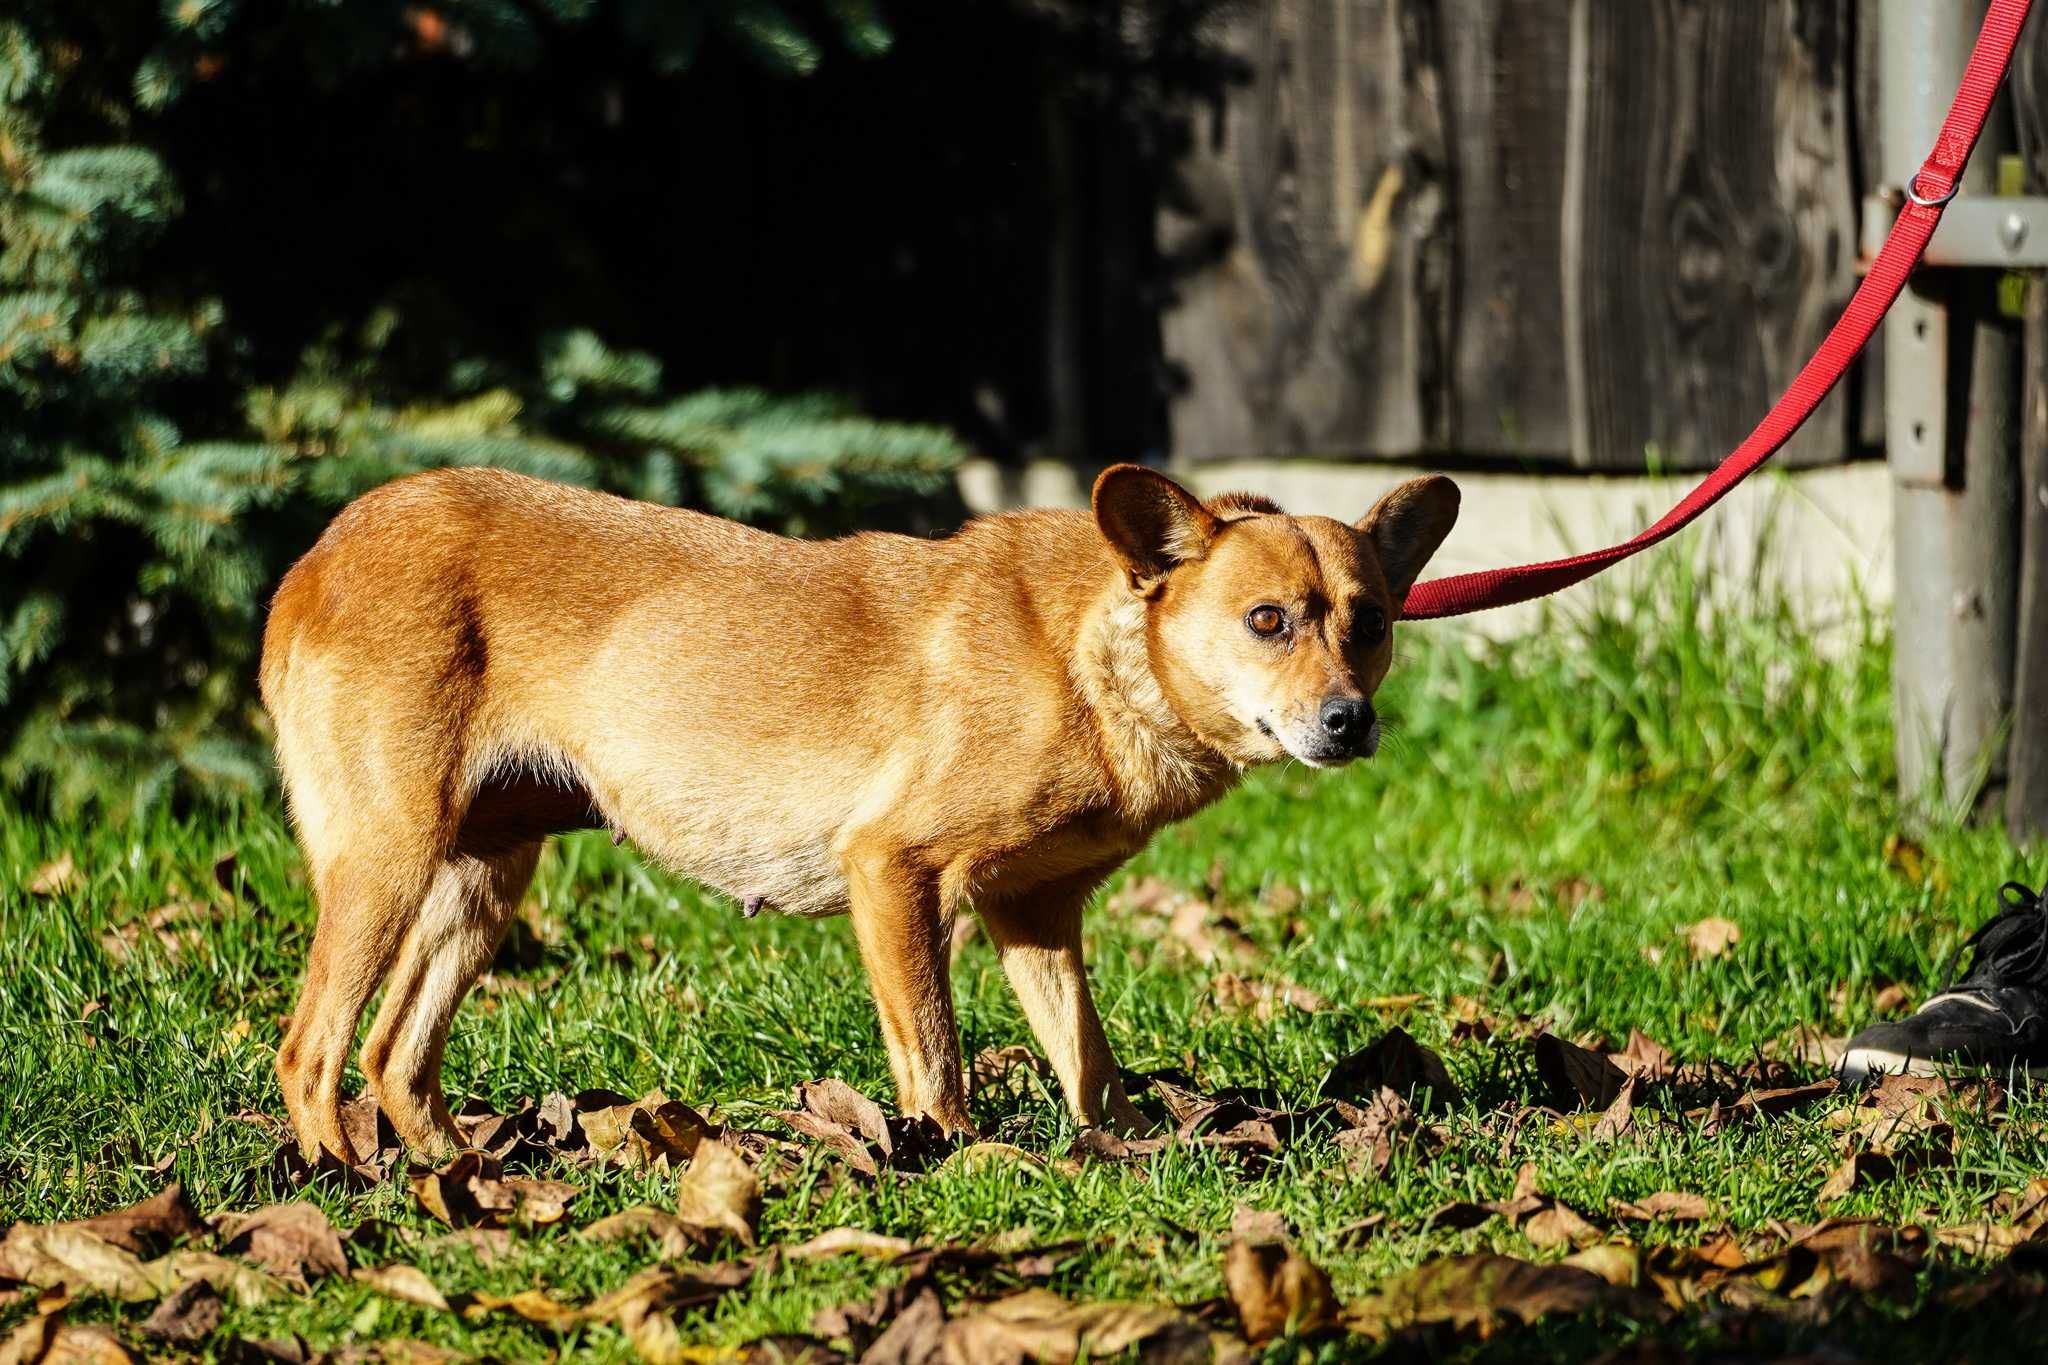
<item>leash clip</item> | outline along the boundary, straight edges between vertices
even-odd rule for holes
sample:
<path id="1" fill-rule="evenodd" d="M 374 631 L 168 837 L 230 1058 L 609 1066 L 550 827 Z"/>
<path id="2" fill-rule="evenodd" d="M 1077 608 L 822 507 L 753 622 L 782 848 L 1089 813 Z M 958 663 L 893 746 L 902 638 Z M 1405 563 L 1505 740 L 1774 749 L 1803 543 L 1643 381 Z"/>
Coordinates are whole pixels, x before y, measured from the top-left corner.
<path id="1" fill-rule="evenodd" d="M 1924 197 L 1916 190 L 1919 177 L 1926 172 L 1924 166 L 1921 171 L 1916 171 L 1906 184 L 1904 191 L 1906 198 L 1914 204 L 1924 207 L 1940 209 L 1956 197 L 1961 185 L 1961 175 L 1959 171 L 1952 176 L 1950 186 L 1944 194 L 1932 198 Z"/>

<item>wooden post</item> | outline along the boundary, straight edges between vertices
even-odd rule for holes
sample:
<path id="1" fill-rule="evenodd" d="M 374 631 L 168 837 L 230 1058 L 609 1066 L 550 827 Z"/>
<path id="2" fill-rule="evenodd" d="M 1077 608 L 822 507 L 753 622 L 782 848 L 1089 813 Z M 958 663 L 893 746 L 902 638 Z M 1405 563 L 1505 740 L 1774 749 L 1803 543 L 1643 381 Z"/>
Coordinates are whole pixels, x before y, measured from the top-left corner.
<path id="1" fill-rule="evenodd" d="M 2012 695 L 2017 556 L 2017 479 L 2013 389 L 2018 340 L 1996 314 L 1996 276 L 1984 270 L 1921 271 L 1884 325 L 1886 448 L 1894 483 L 1896 574 L 1894 629 L 1895 740 L 1902 796 L 1955 813 L 1969 800 L 2002 797 L 2006 766 L 2005 731 Z M 1886 0 L 1880 11 L 1882 171 L 1889 184 L 1907 184 L 1931 150 L 1985 11 L 1985 0 Z M 1963 179 L 1964 194 L 1995 192 L 1999 146 L 1989 128 Z"/>
<path id="2" fill-rule="evenodd" d="M 2008 758 L 2007 825 L 2015 840 L 2048 837 L 2048 280 L 2038 274 L 2029 282 L 2025 312 L 2020 495 L 2020 547 L 2013 712 Z M 2037 17 L 2023 36 L 2011 77 L 2018 149 L 2025 165 L 2025 192 L 2048 194 L 2048 75 L 2048 28 Z"/>

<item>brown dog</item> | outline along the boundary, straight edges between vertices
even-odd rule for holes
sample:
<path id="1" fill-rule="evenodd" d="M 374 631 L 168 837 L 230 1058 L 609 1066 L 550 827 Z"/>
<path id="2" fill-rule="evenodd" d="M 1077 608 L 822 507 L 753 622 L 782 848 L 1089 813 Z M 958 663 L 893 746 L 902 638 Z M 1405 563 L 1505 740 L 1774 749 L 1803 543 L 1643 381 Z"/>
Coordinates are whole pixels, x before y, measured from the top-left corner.
<path id="1" fill-rule="evenodd" d="M 432 1151 L 455 1133 L 438 1078 L 455 1008 L 493 953 L 551 831 L 610 825 L 664 865 L 739 899 L 810 917 L 850 912 L 903 1108 L 957 1130 L 969 1126 L 948 975 L 948 925 L 964 903 L 981 915 L 1032 1027 L 1080 1120 L 1142 1124 L 1123 1092 L 1083 971 L 1080 914 L 1092 891 L 1159 828 L 1219 797 L 1248 765 L 1293 757 L 1318 768 L 1375 752 L 1380 730 L 1369 700 L 1390 664 L 1389 632 L 1408 588 L 1456 519 L 1457 489 L 1440 476 L 1401 484 L 1357 523 L 1288 515 L 1253 495 L 1200 501 L 1160 474 L 1119 465 L 1096 482 L 1092 514 L 1031 510 L 979 519 L 942 541 L 870 533 L 828 542 L 793 541 L 714 518 L 483 469 L 444 470 L 391 483 L 350 505 L 282 582 L 268 623 L 260 681 L 321 912 L 302 994 L 276 1067 L 301 1144 L 355 1159 L 338 1117 L 341 1077 L 364 1006 L 382 983 L 386 994 L 361 1056 L 368 1084 L 408 1145 Z"/>

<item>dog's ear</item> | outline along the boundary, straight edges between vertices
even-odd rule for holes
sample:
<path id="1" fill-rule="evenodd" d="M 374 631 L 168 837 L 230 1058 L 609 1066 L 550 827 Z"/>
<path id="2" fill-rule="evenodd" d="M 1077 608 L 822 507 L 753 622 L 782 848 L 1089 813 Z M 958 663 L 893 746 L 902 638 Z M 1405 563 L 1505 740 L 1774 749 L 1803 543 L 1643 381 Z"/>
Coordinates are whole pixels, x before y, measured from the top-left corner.
<path id="1" fill-rule="evenodd" d="M 1148 595 L 1175 566 L 1202 558 L 1220 526 L 1220 520 L 1182 487 L 1160 474 L 1137 465 L 1123 464 L 1106 469 L 1094 483 L 1092 509 L 1102 535 L 1126 570 L 1132 589 Z"/>
<path id="2" fill-rule="evenodd" d="M 1457 486 L 1447 477 L 1432 475 L 1408 480 L 1387 493 L 1356 525 L 1356 529 L 1372 543 L 1380 561 L 1391 594 L 1397 604 L 1406 596 L 1422 569 L 1441 544 L 1457 519 L 1461 497 Z"/>

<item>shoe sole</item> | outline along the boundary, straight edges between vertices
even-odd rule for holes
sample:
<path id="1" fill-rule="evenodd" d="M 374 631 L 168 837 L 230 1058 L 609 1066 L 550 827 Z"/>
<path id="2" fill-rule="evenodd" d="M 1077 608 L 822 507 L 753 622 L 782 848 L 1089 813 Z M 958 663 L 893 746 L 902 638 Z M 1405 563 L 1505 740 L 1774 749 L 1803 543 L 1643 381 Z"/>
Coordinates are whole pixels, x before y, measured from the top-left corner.
<path id="1" fill-rule="evenodd" d="M 1837 1064 L 1836 1073 L 1843 1083 L 1849 1085 L 1863 1084 L 1885 1075 L 1901 1074 L 1919 1077 L 1938 1077 L 1954 1075 L 2024 1075 L 2032 1079 L 2048 1079 L 2048 1062 L 2032 1065 L 2015 1061 L 2000 1067 L 1960 1062 L 1948 1062 L 1875 1048 L 1858 1048 L 1846 1052 Z"/>

